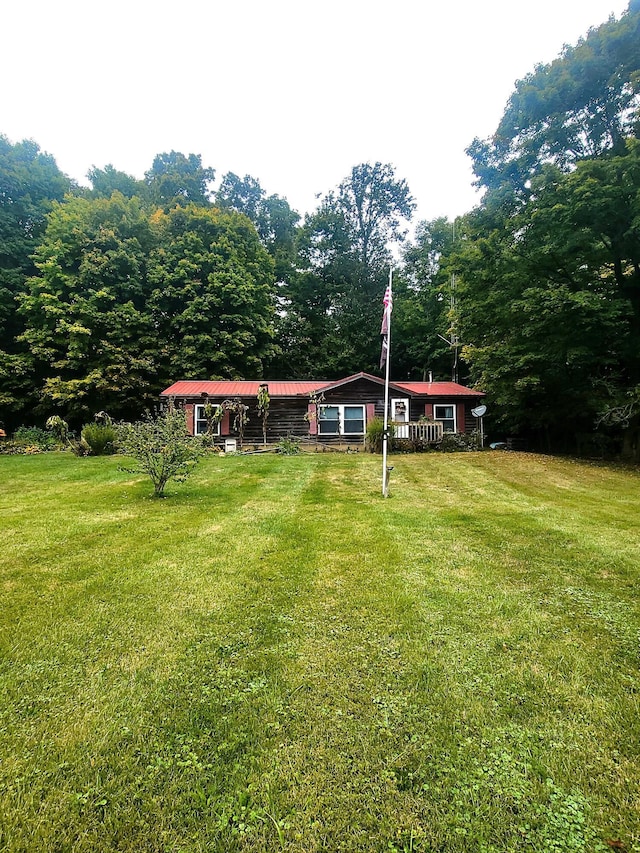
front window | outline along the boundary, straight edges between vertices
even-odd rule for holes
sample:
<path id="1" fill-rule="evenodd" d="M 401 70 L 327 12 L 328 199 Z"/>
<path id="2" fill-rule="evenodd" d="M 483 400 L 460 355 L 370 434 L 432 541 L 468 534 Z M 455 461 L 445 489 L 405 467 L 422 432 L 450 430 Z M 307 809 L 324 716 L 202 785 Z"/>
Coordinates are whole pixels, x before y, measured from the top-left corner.
<path id="1" fill-rule="evenodd" d="M 340 434 L 340 414 L 338 406 L 321 406 L 319 410 L 318 424 L 319 430 L 319 434 L 324 435 L 336 435 Z"/>
<path id="2" fill-rule="evenodd" d="M 364 435 L 364 405 L 324 405 L 319 407 L 318 426 L 319 435 Z"/>
<path id="3" fill-rule="evenodd" d="M 209 424 L 208 423 L 205 412 L 205 405 L 195 405 L 194 410 L 194 435 L 206 435 L 208 431 L 208 425 L 211 429 L 210 435 L 220 436 L 220 420 L 218 416 L 220 406 L 212 406 L 214 416 Z"/>
<path id="4" fill-rule="evenodd" d="M 451 404 L 434 404 L 433 416 L 435 421 L 440 421 L 443 425 L 443 433 L 456 433 L 455 406 Z"/>
<path id="5" fill-rule="evenodd" d="M 343 434 L 361 435 L 364 434 L 364 407 L 359 404 L 354 406 L 344 406 Z"/>

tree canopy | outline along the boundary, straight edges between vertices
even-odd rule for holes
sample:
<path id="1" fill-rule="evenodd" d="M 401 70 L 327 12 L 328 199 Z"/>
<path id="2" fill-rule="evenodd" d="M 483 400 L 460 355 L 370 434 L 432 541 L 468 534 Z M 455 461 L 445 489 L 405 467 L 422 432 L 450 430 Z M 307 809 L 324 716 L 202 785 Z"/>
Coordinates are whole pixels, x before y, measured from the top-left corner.
<path id="1" fill-rule="evenodd" d="M 243 216 L 194 205 L 150 213 L 137 198 L 129 199 L 115 191 L 109 199 L 70 198 L 54 207 L 43 241 L 35 256 L 38 274 L 30 278 L 19 308 L 25 319 L 25 330 L 21 338 L 28 346 L 30 375 L 45 410 L 55 406 L 76 419 L 102 408 L 117 416 L 130 416 L 151 403 L 173 378 L 239 376 L 246 369 L 257 376 L 272 345 L 272 263 L 250 222 Z"/>
<path id="2" fill-rule="evenodd" d="M 211 190 L 210 186 L 215 177 L 215 169 L 203 167 L 201 156 L 192 153 L 186 156 L 180 152 L 172 151 L 167 153 L 158 154 L 154 159 L 152 166 L 145 174 L 145 178 L 149 199 L 154 203 L 167 209 L 175 205 L 185 205 L 191 203 L 206 205 L 210 200 Z"/>
<path id="3" fill-rule="evenodd" d="M 35 272 L 33 255 L 45 230 L 48 215 L 54 202 L 62 199 L 71 186 L 70 180 L 60 172 L 53 157 L 41 151 L 35 142 L 27 140 L 12 145 L 5 136 L 0 135 L 0 411 L 10 412 L 19 411 L 28 400 L 32 400 L 25 362 L 25 348 L 19 339 L 24 327 L 17 310 L 17 301 L 25 289 L 27 278 Z"/>
<path id="4" fill-rule="evenodd" d="M 378 336 L 381 312 L 381 301 L 392 260 L 392 244 L 404 240 L 406 228 L 415 206 L 406 181 L 396 178 L 392 165 L 364 163 L 354 167 L 337 189 L 326 194 L 315 213 L 307 216 L 297 238 L 298 265 L 297 272 L 282 291 L 284 300 L 280 329 L 288 348 L 293 347 L 303 355 L 297 366 L 305 375 L 318 372 L 317 364 L 325 364 L 325 374 L 331 377 L 362 370 L 376 371 L 379 357 Z"/>
<path id="5" fill-rule="evenodd" d="M 492 190 L 506 182 L 515 190 L 524 191 L 530 178 L 550 161 L 565 172 L 582 159 L 624 150 L 626 139 L 636 134 L 640 101 L 640 16 L 636 11 L 625 14 L 618 21 L 613 18 L 596 28 L 574 46 L 566 46 L 561 56 L 548 65 L 541 65 L 517 83 L 496 131 L 490 139 L 482 141 L 476 138 L 468 149 L 479 184 Z"/>
<path id="6" fill-rule="evenodd" d="M 450 260 L 460 276 L 459 321 L 465 356 L 473 379 L 485 389 L 496 406 L 498 424 L 505 429 L 531 434 L 544 446 L 571 449 L 603 419 L 599 416 L 640 383 L 640 171 L 639 167 L 640 11 L 631 9 L 620 20 L 610 19 L 549 65 L 541 66 L 517 84 L 495 135 L 483 143 L 476 140 L 470 150 L 478 180 L 486 189 L 482 204 L 464 219 L 464 238 Z"/>

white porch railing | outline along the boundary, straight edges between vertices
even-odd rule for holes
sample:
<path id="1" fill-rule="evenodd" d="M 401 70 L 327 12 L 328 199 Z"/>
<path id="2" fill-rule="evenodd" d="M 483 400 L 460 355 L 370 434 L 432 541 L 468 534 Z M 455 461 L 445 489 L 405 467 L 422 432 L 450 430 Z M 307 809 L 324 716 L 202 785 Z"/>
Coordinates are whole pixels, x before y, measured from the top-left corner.
<path id="1" fill-rule="evenodd" d="M 434 444 L 440 442 L 443 436 L 443 424 L 439 421 L 433 421 L 429 422 L 392 422 L 394 429 L 395 437 L 399 439 L 407 439 L 427 444 Z"/>

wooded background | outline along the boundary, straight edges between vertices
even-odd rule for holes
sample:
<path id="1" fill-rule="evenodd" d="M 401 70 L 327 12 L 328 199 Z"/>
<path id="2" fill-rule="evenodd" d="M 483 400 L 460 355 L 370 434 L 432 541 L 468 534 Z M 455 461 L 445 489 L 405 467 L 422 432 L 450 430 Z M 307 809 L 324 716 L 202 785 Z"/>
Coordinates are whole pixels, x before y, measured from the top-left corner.
<path id="1" fill-rule="evenodd" d="M 409 239 L 415 205 L 408 186 L 388 163 L 360 163 L 303 218 L 280 195 L 266 195 L 257 178 L 229 173 L 220 178 L 195 154 L 159 153 L 141 181 L 109 165 L 89 171 L 90 188 L 74 185 L 36 142 L 0 140 L 0 420 L 7 430 L 59 413 L 77 426 L 101 409 L 116 417 L 134 417 L 157 402 L 159 392 L 177 378 L 333 379 L 363 370 L 377 373 L 382 299 L 392 261 L 395 267 L 392 379 L 453 378 L 487 392 L 488 428 L 495 438 L 515 433 L 542 450 L 638 455 L 640 403 L 640 1 L 632 0 L 627 13 L 590 31 L 587 37 L 517 83 L 493 137 L 473 140 L 468 150 L 483 197 L 479 206 L 453 223 L 444 218 L 418 223 Z"/>

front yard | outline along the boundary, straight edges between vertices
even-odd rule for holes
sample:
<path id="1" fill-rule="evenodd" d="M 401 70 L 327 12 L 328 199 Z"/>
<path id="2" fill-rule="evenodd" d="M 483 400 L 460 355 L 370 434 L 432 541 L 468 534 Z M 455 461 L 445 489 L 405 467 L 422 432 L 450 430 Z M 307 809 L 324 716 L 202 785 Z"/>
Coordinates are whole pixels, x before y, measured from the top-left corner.
<path id="1" fill-rule="evenodd" d="M 5 851 L 117 851 L 195 853 L 207 851 L 568 851 L 640 850 L 640 535 L 640 472 L 522 453 L 395 456 L 390 499 L 380 497 L 380 458 L 360 453 L 208 458 L 185 485 L 169 485 L 165 501 L 150 498 L 150 482 L 121 472 L 118 458 L 77 459 L 67 454 L 0 458 L 0 511 L 2 610 L 0 625 L 0 850 Z"/>

